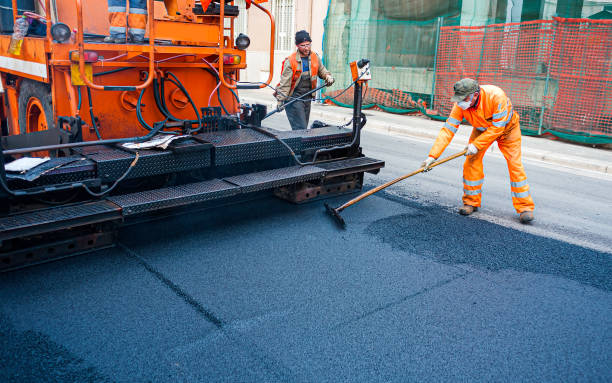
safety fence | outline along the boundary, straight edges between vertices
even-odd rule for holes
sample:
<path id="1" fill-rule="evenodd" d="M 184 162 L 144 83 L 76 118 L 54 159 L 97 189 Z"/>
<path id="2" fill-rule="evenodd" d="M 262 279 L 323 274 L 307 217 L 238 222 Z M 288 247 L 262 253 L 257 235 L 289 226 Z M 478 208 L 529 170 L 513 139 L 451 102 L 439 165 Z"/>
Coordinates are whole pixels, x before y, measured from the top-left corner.
<path id="1" fill-rule="evenodd" d="M 422 98 L 417 94 L 396 89 L 388 90 L 368 87 L 364 89 L 362 97 L 362 109 L 375 109 L 397 114 L 413 114 L 417 113 L 424 114 L 434 119 L 444 120 L 447 118 L 437 115 L 436 111 L 429 109 L 429 101 Z M 353 107 L 354 97 L 353 87 L 346 91 L 342 90 L 338 90 L 326 93 L 325 98 L 329 103 L 344 107 Z"/>
<path id="2" fill-rule="evenodd" d="M 612 143 L 612 20 L 571 19 L 555 18 L 551 20 L 540 20 L 527 22 L 470 27 L 457 26 L 441 27 L 436 59 L 434 108 L 443 115 L 449 114 L 452 104 L 450 100 L 453 83 L 466 76 L 475 79 L 481 84 L 494 84 L 503 89 L 510 98 L 521 119 L 521 127 L 524 133 L 536 135 L 549 133 L 562 138 L 585 143 Z"/>
<path id="3" fill-rule="evenodd" d="M 387 14 L 394 14 L 396 10 L 380 6 L 373 19 L 361 20 L 339 1 L 331 3 L 329 15 L 325 25 L 324 56 L 325 63 L 337 79 L 336 89 L 341 89 L 350 83 L 350 71 L 346 70 L 348 62 L 363 57 L 371 58 L 373 79 L 369 83 L 370 87 L 364 95 L 364 105 L 395 113 L 423 113 L 438 119 L 449 114 L 452 104 L 450 98 L 454 82 L 465 77 L 475 78 L 480 84 L 493 84 L 502 88 L 511 99 L 521 119 L 521 127 L 525 134 L 538 135 L 549 133 L 565 139 L 586 143 L 612 143 L 612 20 L 574 19 L 559 18 L 513 23 L 492 24 L 483 26 L 459 26 L 459 18 L 452 13 L 423 21 L 390 20 Z M 348 92 L 334 99 L 341 92 L 333 89 L 323 95 L 329 102 L 344 106 L 352 106 L 352 94 Z"/>

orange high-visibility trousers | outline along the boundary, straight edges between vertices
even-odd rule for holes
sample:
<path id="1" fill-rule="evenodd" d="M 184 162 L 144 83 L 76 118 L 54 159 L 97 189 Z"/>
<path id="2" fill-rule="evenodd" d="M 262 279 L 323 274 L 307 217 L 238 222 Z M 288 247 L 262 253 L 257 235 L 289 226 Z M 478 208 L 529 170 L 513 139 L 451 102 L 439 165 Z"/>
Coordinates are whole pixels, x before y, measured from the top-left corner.
<path id="1" fill-rule="evenodd" d="M 498 146 L 500 150 L 506 159 L 509 172 L 512 199 L 513 205 L 517 213 L 534 210 L 534 203 L 530 194 L 529 187 L 521 158 L 521 137 L 520 126 L 517 122 L 516 126 L 507 133 L 497 138 Z M 464 186 L 463 203 L 469 205 L 478 207 L 481 206 L 482 186 L 484 182 L 483 161 L 484 155 L 490 144 L 474 155 L 467 156 L 463 168 L 463 182 Z M 470 143 L 482 133 L 474 128 L 469 140 Z"/>
<path id="2" fill-rule="evenodd" d="M 124 37 L 126 32 L 126 28 L 129 24 L 129 33 L 135 36 L 144 37 L 147 21 L 147 0 L 130 0 L 129 13 L 126 19 L 126 12 L 127 0 L 108 0 L 108 7 L 110 27 L 110 35 L 113 37 Z"/>

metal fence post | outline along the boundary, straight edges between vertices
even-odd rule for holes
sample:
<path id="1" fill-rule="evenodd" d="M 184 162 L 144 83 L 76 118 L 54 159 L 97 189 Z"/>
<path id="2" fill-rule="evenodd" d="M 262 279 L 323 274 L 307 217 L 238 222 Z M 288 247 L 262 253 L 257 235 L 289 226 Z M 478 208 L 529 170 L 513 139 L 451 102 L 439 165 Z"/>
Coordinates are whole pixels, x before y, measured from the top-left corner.
<path id="1" fill-rule="evenodd" d="M 548 93 L 549 82 L 550 78 L 550 64 L 552 60 L 552 56 L 554 51 L 554 48 L 558 26 L 557 20 L 554 20 L 553 27 L 553 36 L 552 41 L 550 45 L 550 49 L 546 66 L 546 72 L 547 72 L 546 76 L 544 92 L 542 98 L 542 105 L 540 118 L 538 130 L 538 135 L 542 135 L 543 120 L 545 109 L 546 101 L 546 97 Z"/>
<path id="2" fill-rule="evenodd" d="M 481 67 L 483 57 L 485 48 L 485 44 L 487 32 L 487 25 L 484 25 L 484 30 L 481 47 L 481 52 L 480 56 L 477 70 L 475 78 L 476 81 L 479 81 L 479 75 Z"/>
<path id="3" fill-rule="evenodd" d="M 432 89 L 430 97 L 430 106 L 433 110 L 434 106 L 435 85 L 436 83 L 437 63 L 438 49 L 441 30 L 441 27 L 443 23 L 443 16 L 437 17 L 437 27 L 435 47 L 434 61 L 433 68 L 433 72 Z"/>

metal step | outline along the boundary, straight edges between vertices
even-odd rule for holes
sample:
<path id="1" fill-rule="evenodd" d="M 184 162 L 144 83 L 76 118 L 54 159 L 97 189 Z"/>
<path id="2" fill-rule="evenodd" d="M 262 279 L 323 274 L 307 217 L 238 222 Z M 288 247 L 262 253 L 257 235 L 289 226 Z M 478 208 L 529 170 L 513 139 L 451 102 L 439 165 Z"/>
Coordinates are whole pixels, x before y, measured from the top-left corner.
<path id="1" fill-rule="evenodd" d="M 212 180 L 177 186 L 168 187 L 164 188 L 109 197 L 106 199 L 123 208 L 123 216 L 128 216 L 166 208 L 177 207 L 189 204 L 196 203 L 233 196 L 240 193 L 240 188 L 237 186 L 219 179 L 212 179 Z"/>
<path id="2" fill-rule="evenodd" d="M 242 193 L 246 193 L 269 189 L 296 183 L 322 178 L 326 172 L 322 169 L 314 166 L 292 166 L 294 167 L 283 168 L 247 174 L 224 178 L 224 180 L 240 187 Z"/>
<path id="3" fill-rule="evenodd" d="M 121 209 L 117 206 L 107 201 L 97 201 L 80 204 L 65 206 L 60 206 L 36 211 L 17 214 L 0 218 L 0 241 L 17 238 L 66 229 L 73 227 L 121 219 Z"/>
<path id="4" fill-rule="evenodd" d="M 360 172 L 378 173 L 379 169 L 385 166 L 385 162 L 383 161 L 367 157 L 360 157 L 358 158 L 354 158 L 324 163 L 316 164 L 317 167 L 325 170 L 327 178 Z"/>

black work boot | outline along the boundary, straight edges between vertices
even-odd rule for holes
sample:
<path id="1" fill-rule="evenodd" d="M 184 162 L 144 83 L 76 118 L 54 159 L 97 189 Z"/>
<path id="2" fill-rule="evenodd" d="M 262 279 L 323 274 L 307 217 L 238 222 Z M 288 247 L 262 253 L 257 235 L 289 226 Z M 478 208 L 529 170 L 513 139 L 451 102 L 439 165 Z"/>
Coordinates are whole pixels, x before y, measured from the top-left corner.
<path id="1" fill-rule="evenodd" d="M 524 211 L 520 213 L 519 218 L 520 222 L 524 224 L 528 223 L 534 220 L 534 216 L 532 211 Z"/>
<path id="2" fill-rule="evenodd" d="M 124 36 L 118 37 L 120 36 L 106 36 L 103 41 L 106 43 L 111 43 L 122 44 L 126 42 L 125 38 Z"/>
<path id="3" fill-rule="evenodd" d="M 144 43 L 144 36 L 142 35 L 140 35 L 129 33 L 129 37 L 131 42 L 136 44 L 140 44 Z"/>
<path id="4" fill-rule="evenodd" d="M 474 206 L 465 204 L 464 206 L 459 209 L 459 214 L 466 216 L 467 216 L 478 210 L 478 208 Z"/>

